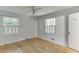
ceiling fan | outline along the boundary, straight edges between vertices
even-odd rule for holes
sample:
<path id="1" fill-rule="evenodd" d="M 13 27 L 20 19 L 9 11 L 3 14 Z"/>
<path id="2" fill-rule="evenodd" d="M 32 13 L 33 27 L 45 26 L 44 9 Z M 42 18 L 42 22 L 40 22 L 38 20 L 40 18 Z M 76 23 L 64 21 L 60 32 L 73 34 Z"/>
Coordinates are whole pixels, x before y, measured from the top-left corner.
<path id="1" fill-rule="evenodd" d="M 42 9 L 40 7 L 32 6 L 31 6 L 30 10 L 32 13 L 32 15 L 35 15 L 36 13 L 37 12 Z"/>

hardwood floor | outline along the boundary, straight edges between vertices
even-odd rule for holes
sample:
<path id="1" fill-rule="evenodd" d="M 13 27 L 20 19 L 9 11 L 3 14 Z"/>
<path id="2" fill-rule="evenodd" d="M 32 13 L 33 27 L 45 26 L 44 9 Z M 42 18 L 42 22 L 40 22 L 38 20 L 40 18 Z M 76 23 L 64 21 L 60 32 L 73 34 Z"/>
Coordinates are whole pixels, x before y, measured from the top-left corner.
<path id="1" fill-rule="evenodd" d="M 3 53 L 71 53 L 76 52 L 78 51 L 68 48 L 67 48 L 63 46 L 61 46 L 57 44 L 51 42 L 38 38 L 31 38 L 33 39 L 29 39 L 17 42 L 9 44 L 3 45 L 5 46 L 0 46 L 0 52 Z"/>

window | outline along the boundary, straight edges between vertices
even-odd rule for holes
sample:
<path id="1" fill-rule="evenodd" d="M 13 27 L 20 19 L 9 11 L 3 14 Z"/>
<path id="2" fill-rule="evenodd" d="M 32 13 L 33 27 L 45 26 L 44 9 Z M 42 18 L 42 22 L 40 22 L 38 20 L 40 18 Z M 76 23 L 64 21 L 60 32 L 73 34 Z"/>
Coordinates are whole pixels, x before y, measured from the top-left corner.
<path id="1" fill-rule="evenodd" d="M 3 17 L 3 21 L 4 31 L 5 34 L 14 34 L 18 33 L 19 23 L 19 22 L 18 18 L 8 17 Z"/>
<path id="2" fill-rule="evenodd" d="M 55 32 L 55 26 L 56 24 L 55 23 L 56 19 L 54 18 L 49 18 L 51 19 L 46 19 L 45 24 L 45 32 L 47 33 L 54 34 Z"/>

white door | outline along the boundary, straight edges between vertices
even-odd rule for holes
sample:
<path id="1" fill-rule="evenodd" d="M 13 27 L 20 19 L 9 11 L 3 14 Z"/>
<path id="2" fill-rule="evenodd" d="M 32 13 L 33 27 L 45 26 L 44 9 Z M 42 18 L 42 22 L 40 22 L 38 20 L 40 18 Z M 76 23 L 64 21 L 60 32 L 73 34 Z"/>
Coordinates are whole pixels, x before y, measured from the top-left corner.
<path id="1" fill-rule="evenodd" d="M 74 49 L 79 50 L 79 13 L 72 13 L 74 14 L 70 14 L 69 17 L 69 47 L 73 48 Z"/>

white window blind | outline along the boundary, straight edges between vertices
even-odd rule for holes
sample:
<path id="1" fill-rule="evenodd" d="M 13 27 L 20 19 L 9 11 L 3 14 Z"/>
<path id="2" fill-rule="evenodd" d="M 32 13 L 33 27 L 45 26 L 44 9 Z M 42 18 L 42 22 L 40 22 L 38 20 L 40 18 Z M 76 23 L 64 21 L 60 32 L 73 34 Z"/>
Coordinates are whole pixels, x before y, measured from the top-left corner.
<path id="1" fill-rule="evenodd" d="M 54 18 L 48 18 L 50 19 L 46 19 L 45 24 L 45 32 L 47 33 L 54 34 L 55 32 L 55 26 L 56 24 L 55 23 L 56 19 Z"/>
<path id="2" fill-rule="evenodd" d="M 4 33 L 7 34 L 17 34 L 19 31 L 19 19 L 18 18 L 10 17 L 3 17 L 3 21 Z"/>

